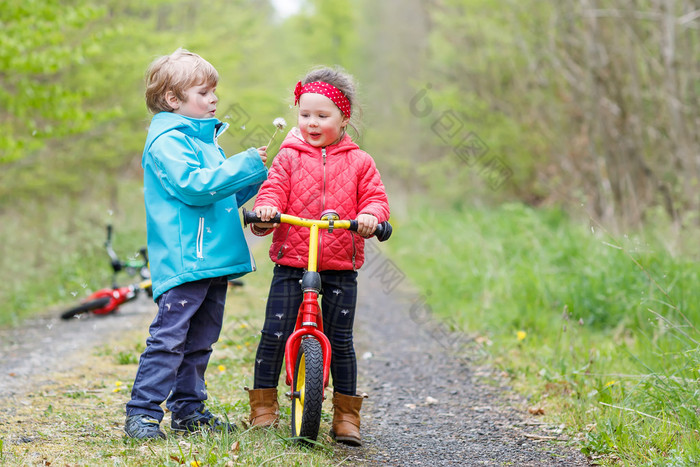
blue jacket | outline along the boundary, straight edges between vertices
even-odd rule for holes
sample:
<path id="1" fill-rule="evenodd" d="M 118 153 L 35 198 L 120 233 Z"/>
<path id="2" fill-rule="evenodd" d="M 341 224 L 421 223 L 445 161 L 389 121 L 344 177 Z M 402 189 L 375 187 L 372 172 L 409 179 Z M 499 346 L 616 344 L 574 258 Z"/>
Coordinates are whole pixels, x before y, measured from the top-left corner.
<path id="1" fill-rule="evenodd" d="M 144 171 L 144 192 L 147 222 L 147 242 L 153 287 L 154 300 L 172 287 L 188 282 L 219 276 L 239 277 L 256 269 L 243 233 L 238 208 L 256 194 L 261 184 L 267 177 L 267 170 L 256 149 L 252 148 L 227 159 L 216 140 L 229 126 L 216 118 L 194 119 L 169 112 L 161 112 L 153 116 L 149 129 L 142 160 Z"/>

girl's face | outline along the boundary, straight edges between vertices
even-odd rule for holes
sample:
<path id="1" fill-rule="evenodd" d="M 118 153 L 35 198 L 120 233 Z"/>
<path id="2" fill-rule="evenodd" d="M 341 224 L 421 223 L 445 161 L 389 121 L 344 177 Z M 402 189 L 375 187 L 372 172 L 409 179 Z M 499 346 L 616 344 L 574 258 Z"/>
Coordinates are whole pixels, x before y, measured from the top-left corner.
<path id="1" fill-rule="evenodd" d="M 336 143 L 339 139 L 342 132 L 350 120 L 343 115 L 339 108 L 327 97 L 320 94 L 310 93 L 306 93 L 301 95 L 299 102 L 298 126 L 305 141 L 315 147 L 324 147 Z"/>
<path id="2" fill-rule="evenodd" d="M 168 92 L 167 97 L 168 102 L 174 110 L 173 113 L 196 119 L 213 118 L 215 115 L 218 98 L 215 93 L 217 87 L 207 84 L 199 84 L 186 89 L 184 102 L 177 99 L 172 92 Z"/>

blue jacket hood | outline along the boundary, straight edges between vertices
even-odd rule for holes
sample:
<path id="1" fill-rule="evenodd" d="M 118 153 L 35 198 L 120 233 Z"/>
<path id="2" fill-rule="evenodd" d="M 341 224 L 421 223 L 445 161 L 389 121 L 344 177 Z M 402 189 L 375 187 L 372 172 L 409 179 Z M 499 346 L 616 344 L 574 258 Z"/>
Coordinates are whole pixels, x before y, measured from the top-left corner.
<path id="1" fill-rule="evenodd" d="M 149 127 L 142 159 L 142 164 L 151 146 L 156 139 L 169 131 L 176 130 L 188 136 L 196 138 L 208 143 L 214 143 L 217 138 L 229 128 L 229 124 L 221 121 L 216 118 L 202 119 L 195 119 L 170 112 L 160 112 L 153 117 Z"/>

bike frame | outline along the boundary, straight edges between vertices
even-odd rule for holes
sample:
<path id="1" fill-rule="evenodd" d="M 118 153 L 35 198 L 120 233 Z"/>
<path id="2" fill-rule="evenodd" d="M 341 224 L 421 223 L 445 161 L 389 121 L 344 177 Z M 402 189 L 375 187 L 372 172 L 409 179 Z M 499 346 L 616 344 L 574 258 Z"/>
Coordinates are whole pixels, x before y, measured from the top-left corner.
<path id="1" fill-rule="evenodd" d="M 101 314 L 108 314 L 112 312 L 121 305 L 135 298 L 138 292 L 138 291 L 146 289 L 151 286 L 151 279 L 145 279 L 137 284 L 133 284 L 121 287 L 107 288 L 100 289 L 94 292 L 85 299 L 85 301 L 98 299 L 109 296 L 110 300 L 104 307 L 92 310 L 92 313 L 100 315 Z"/>
<path id="2" fill-rule="evenodd" d="M 320 220 L 312 220 L 285 214 L 277 214 L 272 219 L 264 221 L 258 217 L 256 213 L 243 209 L 243 221 L 245 225 L 252 223 L 275 224 L 284 223 L 308 228 L 310 232 L 309 239 L 309 250 L 307 267 L 302 276 L 301 285 L 303 296 L 298 312 L 294 331 L 288 338 L 285 344 L 285 356 L 286 384 L 293 388 L 288 394 L 292 402 L 292 435 L 316 440 L 321 420 L 322 403 L 325 390 L 329 382 L 331 355 L 331 344 L 324 332 L 320 305 L 318 300 L 322 283 L 317 267 L 320 229 L 330 232 L 337 228 L 353 231 L 358 231 L 359 224 L 357 220 L 340 220 L 338 214 L 331 210 L 323 211 Z M 392 228 L 388 221 L 378 224 L 373 234 L 380 241 L 385 241 L 391 236 Z M 304 361 L 299 356 L 300 352 L 304 352 Z M 307 374 L 307 364 L 312 363 Z M 320 354 L 316 344 L 320 346 Z"/>
<path id="3" fill-rule="evenodd" d="M 307 335 L 315 337 L 321 345 L 323 356 L 323 380 L 324 388 L 328 386 L 331 355 L 331 345 L 323 330 L 323 322 L 318 297 L 321 291 L 321 278 L 317 270 L 319 229 L 331 231 L 335 228 L 344 229 L 350 229 L 351 221 L 337 220 L 337 216 L 327 215 L 325 220 L 312 220 L 281 214 L 279 222 L 310 228 L 309 245 L 309 252 L 307 268 L 302 278 L 303 300 L 299 308 L 295 330 L 288 338 L 285 347 L 286 384 L 291 386 L 294 373 L 294 367 L 302 340 Z"/>
<path id="4" fill-rule="evenodd" d="M 146 249 L 142 248 L 139 252 L 140 259 L 129 259 L 122 261 L 115 252 L 112 246 L 112 234 L 113 230 L 112 225 L 107 225 L 107 238 L 105 244 L 105 248 L 110 260 L 111 266 L 113 271 L 112 282 L 112 287 L 100 289 L 91 294 L 86 300 L 93 300 L 109 296 L 110 300 L 106 306 L 93 310 L 93 314 L 108 314 L 115 310 L 121 305 L 135 298 L 137 294 L 140 290 L 144 290 L 151 286 L 150 272 L 148 268 L 148 258 Z M 130 275 L 134 275 L 137 270 L 143 280 L 135 284 L 120 287 L 117 283 L 117 276 L 120 271 L 125 271 Z"/>
<path id="5" fill-rule="evenodd" d="M 122 261 L 112 247 L 112 225 L 107 225 L 107 238 L 104 246 L 109 257 L 112 270 L 112 286 L 97 290 L 81 300 L 79 305 L 68 310 L 64 314 L 63 319 L 69 319 L 75 316 L 72 312 L 76 311 L 80 306 L 89 304 L 97 306 L 96 301 L 108 300 L 104 306 L 95 308 L 91 306 L 81 309 L 79 313 L 89 312 L 98 315 L 106 315 L 115 311 L 123 304 L 136 298 L 142 289 L 151 295 L 151 279 L 148 264 L 148 257 L 146 248 L 142 248 L 139 252 L 140 259 L 132 258 Z M 122 270 L 131 276 L 137 274 L 141 277 L 141 281 L 124 286 L 118 286 L 117 277 Z"/>
<path id="6" fill-rule="evenodd" d="M 275 223 L 282 223 L 305 227 L 310 229 L 309 243 L 309 251 L 307 269 L 302 277 L 301 285 L 303 292 L 303 299 L 299 309 L 294 332 L 289 337 L 285 345 L 285 356 L 286 384 L 291 386 L 294 374 L 294 368 L 302 340 L 309 335 L 316 338 L 322 347 L 323 359 L 323 380 L 324 388 L 328 386 L 331 354 L 331 345 L 323 330 L 323 324 L 318 297 L 321 292 L 321 278 L 317 270 L 319 230 L 326 230 L 331 233 L 334 229 L 342 229 L 356 231 L 359 223 L 355 220 L 340 220 L 338 214 L 330 210 L 323 213 L 320 220 L 313 220 L 285 214 L 278 214 L 268 222 Z M 382 242 L 391 236 L 392 230 L 391 225 L 386 221 L 378 225 L 374 235 Z M 263 222 L 253 213 L 243 208 L 243 220 L 244 224 Z"/>

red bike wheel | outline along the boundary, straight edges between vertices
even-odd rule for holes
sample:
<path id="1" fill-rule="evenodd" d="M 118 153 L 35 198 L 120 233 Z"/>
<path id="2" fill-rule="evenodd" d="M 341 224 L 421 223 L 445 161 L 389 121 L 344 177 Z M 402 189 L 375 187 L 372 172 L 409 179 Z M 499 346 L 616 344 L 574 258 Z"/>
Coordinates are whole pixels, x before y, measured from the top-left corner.
<path id="1" fill-rule="evenodd" d="M 78 316 L 84 313 L 99 309 L 104 307 L 108 305 L 111 299 L 110 297 L 102 297 L 97 299 L 89 300 L 85 301 L 78 305 L 65 311 L 61 315 L 61 319 L 68 320 Z"/>
<path id="2" fill-rule="evenodd" d="M 321 419 L 324 386 L 323 381 L 323 355 L 320 343 L 314 338 L 304 338 L 300 347 L 295 368 L 292 389 L 292 436 L 296 438 L 301 442 L 308 444 L 308 440 L 315 441 L 318 435 Z"/>

